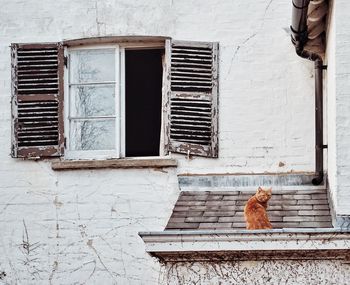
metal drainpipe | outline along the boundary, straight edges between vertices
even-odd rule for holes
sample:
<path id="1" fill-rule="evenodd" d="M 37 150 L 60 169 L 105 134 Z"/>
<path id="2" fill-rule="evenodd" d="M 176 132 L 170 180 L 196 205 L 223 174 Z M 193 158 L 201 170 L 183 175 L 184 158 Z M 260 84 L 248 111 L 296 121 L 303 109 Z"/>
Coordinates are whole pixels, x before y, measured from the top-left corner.
<path id="1" fill-rule="evenodd" d="M 291 38 L 296 50 L 296 52 L 300 57 L 308 59 L 315 62 L 315 171 L 316 177 L 312 180 L 312 184 L 316 185 L 320 185 L 323 181 L 324 176 L 323 171 L 323 116 L 323 61 L 321 56 L 315 53 L 312 53 L 304 50 L 304 46 L 308 40 L 307 35 L 307 17 L 308 7 L 310 0 L 293 0 L 292 21 L 291 29 L 292 33 Z"/>

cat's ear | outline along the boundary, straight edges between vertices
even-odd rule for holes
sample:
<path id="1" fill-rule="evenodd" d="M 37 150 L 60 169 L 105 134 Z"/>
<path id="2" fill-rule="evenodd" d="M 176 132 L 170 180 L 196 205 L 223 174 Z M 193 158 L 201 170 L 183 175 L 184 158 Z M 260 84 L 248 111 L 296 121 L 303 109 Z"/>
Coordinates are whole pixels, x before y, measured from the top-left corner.
<path id="1" fill-rule="evenodd" d="M 271 195 L 272 191 L 272 187 L 271 186 L 268 190 L 268 191 Z"/>
<path id="2" fill-rule="evenodd" d="M 259 192 L 263 191 L 262 187 L 260 186 L 259 186 L 257 191 Z"/>

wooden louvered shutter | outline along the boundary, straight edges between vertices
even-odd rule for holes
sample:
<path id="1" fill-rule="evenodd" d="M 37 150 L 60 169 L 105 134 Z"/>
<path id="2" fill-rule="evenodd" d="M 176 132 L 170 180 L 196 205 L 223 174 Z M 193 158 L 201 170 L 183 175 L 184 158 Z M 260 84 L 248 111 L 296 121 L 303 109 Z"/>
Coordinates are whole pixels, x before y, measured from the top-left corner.
<path id="1" fill-rule="evenodd" d="M 51 44 L 11 44 L 12 66 L 12 119 L 13 123 L 12 128 L 13 132 L 12 143 L 12 156 L 17 157 L 34 159 L 44 157 L 53 157 L 63 155 L 64 147 L 63 122 L 63 95 L 64 85 L 63 80 L 64 58 L 63 48 L 61 44 L 57 43 Z"/>
<path id="2" fill-rule="evenodd" d="M 168 88 L 168 110 L 166 136 L 167 137 L 166 146 L 169 151 L 187 154 L 211 157 L 218 157 L 218 137 L 217 139 L 218 128 L 218 43 L 187 42 L 177 41 L 168 41 L 167 47 L 168 61 L 170 58 L 170 68 L 168 68 L 168 77 L 170 81 Z"/>

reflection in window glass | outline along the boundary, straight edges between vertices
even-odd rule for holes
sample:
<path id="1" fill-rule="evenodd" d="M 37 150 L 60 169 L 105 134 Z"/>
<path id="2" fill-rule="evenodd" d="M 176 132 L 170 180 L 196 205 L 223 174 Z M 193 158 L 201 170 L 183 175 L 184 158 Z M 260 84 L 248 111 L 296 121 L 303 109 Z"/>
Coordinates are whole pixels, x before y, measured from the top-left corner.
<path id="1" fill-rule="evenodd" d="M 71 99 L 70 104 L 71 112 L 71 116 L 76 117 L 83 117 L 102 116 L 115 115 L 115 84 L 111 85 L 106 85 L 72 86 L 71 89 Z"/>
<path id="2" fill-rule="evenodd" d="M 110 119 L 108 120 L 72 120 L 71 125 L 71 132 L 70 137 L 71 147 L 70 145 L 71 150 L 111 150 L 115 149 L 115 120 Z"/>
<path id="3" fill-rule="evenodd" d="M 69 149 L 73 151 L 116 151 L 116 138 L 117 128 L 116 119 L 118 112 L 116 109 L 116 76 L 116 48 L 107 48 L 105 49 L 83 49 L 70 51 L 69 58 L 69 120 Z"/>
<path id="4" fill-rule="evenodd" d="M 115 81 L 115 49 L 97 49 L 95 50 L 81 50 L 71 51 L 70 56 L 70 83 L 76 84 L 77 83 L 87 83 L 96 82 Z"/>

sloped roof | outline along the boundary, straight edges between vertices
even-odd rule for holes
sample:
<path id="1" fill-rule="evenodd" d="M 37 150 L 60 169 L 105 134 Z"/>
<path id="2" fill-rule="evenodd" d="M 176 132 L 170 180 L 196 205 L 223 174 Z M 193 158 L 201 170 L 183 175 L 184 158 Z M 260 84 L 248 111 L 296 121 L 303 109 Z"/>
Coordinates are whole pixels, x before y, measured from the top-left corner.
<path id="1" fill-rule="evenodd" d="M 245 203 L 256 191 L 182 191 L 179 196 L 165 230 L 189 230 L 218 229 L 222 230 L 229 229 L 245 229 L 245 224 L 243 210 Z M 268 204 L 268 214 L 271 222 L 274 229 L 287 228 L 332 228 L 331 217 L 326 190 L 273 190 L 273 194 L 271 199 Z"/>

